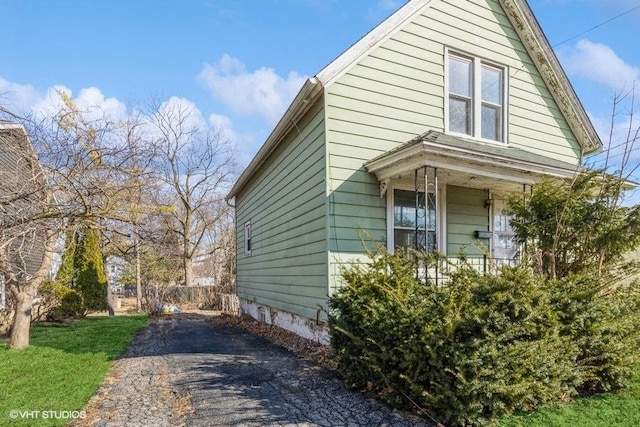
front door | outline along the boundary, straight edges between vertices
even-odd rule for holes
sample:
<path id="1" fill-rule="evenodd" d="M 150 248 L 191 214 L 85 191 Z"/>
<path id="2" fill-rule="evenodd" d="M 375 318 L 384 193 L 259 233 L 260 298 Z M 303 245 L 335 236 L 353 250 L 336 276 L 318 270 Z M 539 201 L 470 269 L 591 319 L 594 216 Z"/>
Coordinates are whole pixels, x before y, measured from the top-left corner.
<path id="1" fill-rule="evenodd" d="M 507 214 L 506 204 L 505 200 L 499 199 L 493 199 L 493 224 L 492 257 L 499 262 L 514 262 L 519 256 L 519 246 L 515 240 L 515 236 L 510 224 L 511 217 Z"/>

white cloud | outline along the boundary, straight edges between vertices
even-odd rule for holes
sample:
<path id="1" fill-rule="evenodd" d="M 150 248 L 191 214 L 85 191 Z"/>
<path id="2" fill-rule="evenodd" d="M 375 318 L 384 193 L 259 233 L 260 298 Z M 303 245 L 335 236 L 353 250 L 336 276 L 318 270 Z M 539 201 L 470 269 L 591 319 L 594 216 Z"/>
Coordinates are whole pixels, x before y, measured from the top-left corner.
<path id="1" fill-rule="evenodd" d="M 71 89 L 62 85 L 53 86 L 41 92 L 29 85 L 12 82 L 0 77 L 0 106 L 18 115 L 27 116 L 33 114 L 40 117 L 51 116 L 59 112 L 63 106 L 59 93 L 64 93 L 71 97 L 78 108 L 83 111 L 88 120 L 101 118 L 105 116 L 114 121 L 126 120 L 130 115 L 144 114 L 134 107 L 130 108 L 115 97 L 106 97 L 98 87 L 82 88 L 75 98 Z M 172 96 L 160 103 L 158 107 L 161 113 L 181 122 L 184 127 L 185 132 L 212 126 L 218 131 L 222 137 L 228 140 L 236 147 L 242 147 L 239 161 L 249 162 L 248 153 L 253 153 L 258 138 L 254 134 L 235 131 L 231 118 L 217 114 L 212 114 L 206 119 L 195 103 L 186 98 Z M 147 123 L 143 130 L 148 137 L 158 136 L 158 128 L 152 125 L 154 117 L 146 116 Z M 239 62 L 235 62 L 231 59 L 225 65 L 226 71 L 240 70 L 244 66 Z"/>
<path id="2" fill-rule="evenodd" d="M 48 88 L 44 94 L 39 94 L 30 107 L 30 112 L 34 113 L 41 116 L 52 116 L 61 110 L 64 106 L 59 94 L 64 93 L 70 97 L 72 97 L 72 92 L 69 88 L 59 85 Z"/>
<path id="3" fill-rule="evenodd" d="M 561 53 L 560 55 L 564 67 L 569 74 L 579 76 L 618 91 L 624 87 L 629 88 L 636 81 L 640 80 L 640 68 L 628 64 L 615 53 L 609 46 L 583 39 L 577 42 L 575 49 Z"/>
<path id="4" fill-rule="evenodd" d="M 108 117 L 114 120 L 120 120 L 126 116 L 127 106 L 114 97 L 106 98 L 102 92 L 97 87 L 81 88 L 79 95 L 73 100 L 81 111 L 86 111 L 92 114 L 98 114 L 102 112 Z"/>
<path id="5" fill-rule="evenodd" d="M 205 64 L 198 77 L 210 91 L 213 97 L 220 100 L 231 108 L 235 113 L 251 116 L 257 116 L 267 121 L 270 125 L 274 125 L 280 118 L 307 78 L 292 70 L 286 77 L 279 76 L 272 68 L 262 67 L 252 72 L 248 72 L 243 62 L 225 53 L 217 64 Z"/>
<path id="6" fill-rule="evenodd" d="M 245 165 L 249 163 L 256 148 L 257 140 L 256 136 L 250 133 L 238 132 L 235 129 L 232 120 L 227 116 L 215 114 L 211 114 L 209 117 L 209 122 L 219 133 L 221 138 L 231 143 L 237 150 L 238 155 L 237 162 L 240 164 Z"/>
<path id="7" fill-rule="evenodd" d="M 37 114 L 42 115 L 51 115 L 59 111 L 63 106 L 59 93 L 64 93 L 71 97 L 78 109 L 84 112 L 89 120 L 105 116 L 112 120 L 121 120 L 126 116 L 127 110 L 126 105 L 115 98 L 106 98 L 99 88 L 93 87 L 81 89 L 77 97 L 73 97 L 72 91 L 68 87 L 59 85 L 48 88 L 44 93 L 40 92 L 32 86 L 8 81 L 0 76 L 0 105 L 12 112 L 21 115 Z"/>
<path id="8" fill-rule="evenodd" d="M 25 85 L 9 81 L 0 77 L 0 105 L 12 112 L 18 114 L 22 114 L 29 110 L 29 106 L 33 105 L 39 96 L 39 95 L 34 87 L 30 85 Z"/>
<path id="9" fill-rule="evenodd" d="M 166 118 L 171 118 L 182 125 L 183 129 L 196 129 L 203 128 L 206 122 L 201 112 L 198 108 L 195 103 L 186 98 L 174 96 L 161 103 L 158 109 L 159 113 Z"/>
<path id="10" fill-rule="evenodd" d="M 217 131 L 223 139 L 231 141 L 235 143 L 239 141 L 240 137 L 233 128 L 233 124 L 231 119 L 227 116 L 216 114 L 211 114 L 209 117 L 209 122 Z"/>

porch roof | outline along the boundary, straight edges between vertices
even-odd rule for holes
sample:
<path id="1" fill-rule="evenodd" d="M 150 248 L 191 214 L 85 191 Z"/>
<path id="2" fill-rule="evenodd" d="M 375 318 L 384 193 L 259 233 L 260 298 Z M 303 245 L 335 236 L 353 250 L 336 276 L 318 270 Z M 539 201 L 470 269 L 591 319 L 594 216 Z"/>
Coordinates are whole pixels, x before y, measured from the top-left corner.
<path id="1" fill-rule="evenodd" d="M 408 173 L 425 166 L 441 169 L 451 172 L 458 182 L 462 179 L 487 179 L 494 183 L 498 181 L 522 184 L 532 184 L 543 177 L 566 178 L 571 177 L 577 172 L 583 170 L 581 166 L 561 161 L 513 147 L 475 141 L 448 135 L 435 131 L 430 131 L 394 149 L 367 162 L 365 166 L 368 171 L 375 174 L 381 183 L 400 178 Z"/>

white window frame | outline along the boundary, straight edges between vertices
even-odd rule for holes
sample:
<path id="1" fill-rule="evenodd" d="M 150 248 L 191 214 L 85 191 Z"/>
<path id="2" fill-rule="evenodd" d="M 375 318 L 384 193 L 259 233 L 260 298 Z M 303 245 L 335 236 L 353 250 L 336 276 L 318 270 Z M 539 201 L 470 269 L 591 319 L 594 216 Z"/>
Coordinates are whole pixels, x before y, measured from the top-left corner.
<path id="1" fill-rule="evenodd" d="M 253 244 L 252 240 L 251 225 L 251 221 L 247 221 L 244 225 L 244 253 L 248 256 L 252 254 Z"/>
<path id="2" fill-rule="evenodd" d="M 415 189 L 404 185 L 390 185 L 386 193 L 387 205 L 387 249 L 390 253 L 394 253 L 395 249 L 395 214 L 394 210 L 395 202 L 395 190 L 410 191 L 415 191 Z M 446 186 L 443 187 L 439 186 L 436 199 L 436 221 L 437 225 L 436 230 L 436 251 L 442 251 L 446 246 L 446 224 L 445 220 L 446 216 L 445 204 L 441 203 L 441 200 L 446 200 L 446 194 L 445 190 Z"/>
<path id="3" fill-rule="evenodd" d="M 444 111 L 445 119 L 444 123 L 445 127 L 445 133 L 497 144 L 508 144 L 508 91 L 509 83 L 508 81 L 509 71 L 508 67 L 492 61 L 454 49 L 445 48 L 445 65 L 444 69 L 445 83 L 445 106 Z M 455 56 L 472 62 L 471 70 L 472 78 L 471 86 L 471 135 L 452 131 L 450 129 L 449 104 L 450 95 L 449 86 L 449 61 L 451 56 Z M 501 124 L 500 128 L 501 134 L 501 138 L 497 140 L 482 138 L 482 88 L 481 82 L 482 66 L 493 68 L 502 71 L 502 87 Z"/>

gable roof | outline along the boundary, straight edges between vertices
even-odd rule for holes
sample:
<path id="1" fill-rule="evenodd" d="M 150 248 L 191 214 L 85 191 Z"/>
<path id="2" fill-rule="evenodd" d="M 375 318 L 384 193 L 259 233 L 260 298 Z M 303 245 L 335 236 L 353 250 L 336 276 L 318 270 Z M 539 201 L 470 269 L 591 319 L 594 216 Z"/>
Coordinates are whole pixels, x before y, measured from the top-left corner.
<path id="1" fill-rule="evenodd" d="M 294 100 L 254 158 L 240 176 L 225 199 L 229 200 L 236 196 L 253 174 L 267 159 L 295 124 L 296 120 L 303 116 L 320 96 L 324 88 L 330 85 L 361 59 L 400 30 L 409 21 L 439 0 L 409 0 L 404 5 L 340 55 L 323 69 L 314 77 L 307 80 Z M 541 75 L 564 117 L 581 146 L 583 155 L 602 151 L 602 143 L 585 110 L 526 0 L 498 0 Z"/>

